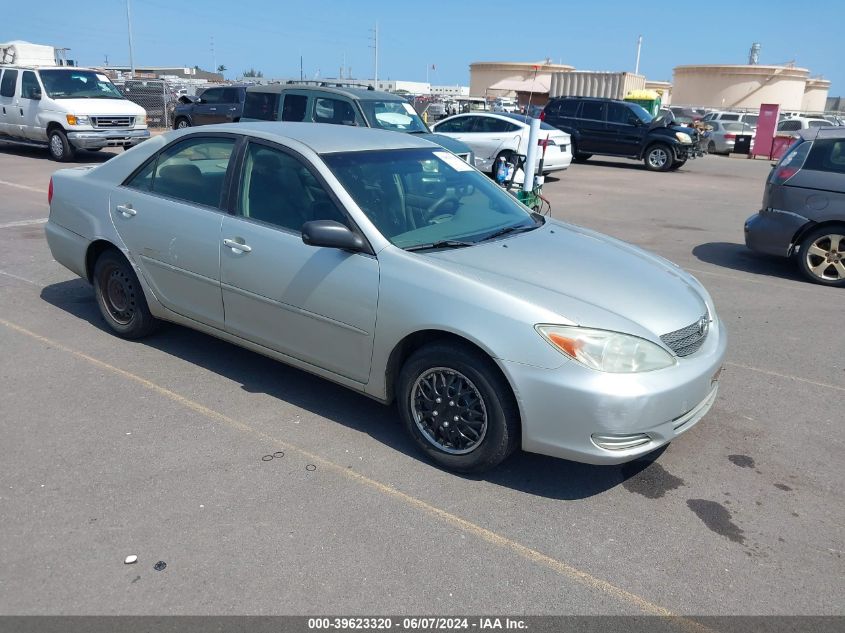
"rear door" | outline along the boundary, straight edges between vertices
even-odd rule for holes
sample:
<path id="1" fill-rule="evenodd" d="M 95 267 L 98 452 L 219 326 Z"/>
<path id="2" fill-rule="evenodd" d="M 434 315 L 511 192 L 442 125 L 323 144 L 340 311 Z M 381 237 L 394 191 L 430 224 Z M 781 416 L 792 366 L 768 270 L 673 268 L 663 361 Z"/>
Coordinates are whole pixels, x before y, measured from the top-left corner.
<path id="1" fill-rule="evenodd" d="M 610 144 L 608 139 L 609 135 L 606 122 L 607 102 L 592 100 L 586 100 L 582 102 L 577 122 L 577 127 L 580 133 L 577 145 L 578 152 L 587 154 L 596 153 L 606 153 Z"/>
<path id="2" fill-rule="evenodd" d="M 478 115 L 474 117 L 473 127 L 466 136 L 469 140 L 468 143 L 473 149 L 477 158 L 485 164 L 492 165 L 499 153 L 504 149 L 518 151 L 520 138 L 516 138 L 520 128 L 516 125 L 504 120 L 489 116 Z"/>
<path id="3" fill-rule="evenodd" d="M 111 198 L 111 219 L 118 233 L 161 303 L 173 312 L 221 329 L 224 325 L 219 269 L 221 224 L 225 213 L 222 209 L 234 162 L 231 158 L 238 138 L 233 135 L 192 135 L 167 147 L 149 161 L 114 192 Z"/>
<path id="4" fill-rule="evenodd" d="M 308 220 L 334 220 L 355 228 L 328 188 L 304 158 L 278 145 L 252 140 L 248 145 L 237 190 L 236 215 L 224 217 L 219 255 L 226 330 L 266 347 L 361 383 L 368 382 L 378 299 L 379 263 L 373 255 L 309 246 L 302 242 L 301 227 Z"/>

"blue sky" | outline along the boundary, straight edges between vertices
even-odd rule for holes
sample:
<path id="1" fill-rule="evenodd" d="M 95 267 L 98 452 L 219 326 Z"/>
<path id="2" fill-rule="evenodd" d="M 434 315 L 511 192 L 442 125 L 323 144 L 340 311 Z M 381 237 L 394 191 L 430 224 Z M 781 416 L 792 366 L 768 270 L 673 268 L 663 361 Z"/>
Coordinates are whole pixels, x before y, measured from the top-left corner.
<path id="1" fill-rule="evenodd" d="M 268 77 L 299 76 L 299 55 L 303 56 L 306 76 L 337 76 L 344 59 L 356 77 L 371 77 L 374 64 L 369 32 L 378 20 L 380 35 L 379 77 L 424 81 L 428 66 L 432 83 L 469 84 L 469 62 L 507 60 L 535 61 L 548 57 L 583 70 L 633 70 L 637 35 L 644 36 L 640 70 L 650 79 L 670 80 L 674 65 L 704 63 L 745 63 L 752 41 L 762 43 L 760 64 L 780 64 L 791 60 L 832 81 L 831 96 L 845 93 L 845 66 L 833 48 L 843 37 L 841 4 L 826 0 L 814 1 L 806 17 L 787 19 L 788 9 L 801 17 L 801 5 L 777 1 L 644 2 L 637 0 L 520 2 L 437 0 L 419 2 L 370 0 L 305 2 L 258 0 L 131 0 L 136 64 L 212 67 L 213 60 L 228 67 L 227 76 L 233 78 L 252 66 Z M 0 41 L 19 39 L 72 48 L 70 56 L 85 65 L 103 64 L 106 55 L 112 64 L 128 64 L 125 0 L 87 0 L 76 4 L 55 0 L 39 0 L 22 5 L 0 22 Z"/>

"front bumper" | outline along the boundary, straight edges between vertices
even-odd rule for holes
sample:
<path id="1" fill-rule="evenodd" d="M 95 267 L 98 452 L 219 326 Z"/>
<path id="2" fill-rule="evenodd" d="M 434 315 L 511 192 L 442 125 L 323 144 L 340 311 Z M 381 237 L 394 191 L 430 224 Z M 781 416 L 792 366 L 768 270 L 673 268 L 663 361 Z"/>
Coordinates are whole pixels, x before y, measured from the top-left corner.
<path id="1" fill-rule="evenodd" d="M 744 227 L 745 242 L 748 248 L 756 252 L 784 257 L 792 255 L 793 240 L 800 230 L 811 221 L 807 218 L 791 212 L 772 209 L 757 213 L 746 220 Z"/>
<path id="2" fill-rule="evenodd" d="M 721 321 L 715 320 L 705 343 L 695 354 L 679 359 L 675 366 L 662 370 L 637 374 L 609 374 L 588 369 L 576 361 L 570 361 L 557 369 L 551 370 L 500 360 L 500 365 L 514 388 L 522 417 L 522 448 L 527 451 L 593 464 L 616 464 L 626 462 L 651 452 L 692 428 L 711 409 L 718 392 L 718 379 L 727 347 L 727 336 Z M 623 437 L 638 434 L 646 436 L 644 443 L 629 448 L 611 449 L 600 447 L 593 436 Z"/>
<path id="3" fill-rule="evenodd" d="M 687 144 L 679 144 L 674 145 L 675 160 L 680 161 L 684 161 L 704 156 L 705 152 L 701 149 L 697 143 Z"/>
<path id="4" fill-rule="evenodd" d="M 84 149 L 98 149 L 113 146 L 121 146 L 128 147 L 136 145 L 150 137 L 150 133 L 149 129 L 136 129 L 130 130 L 110 129 L 108 130 L 73 131 L 67 132 L 67 137 L 69 141 L 75 148 Z"/>

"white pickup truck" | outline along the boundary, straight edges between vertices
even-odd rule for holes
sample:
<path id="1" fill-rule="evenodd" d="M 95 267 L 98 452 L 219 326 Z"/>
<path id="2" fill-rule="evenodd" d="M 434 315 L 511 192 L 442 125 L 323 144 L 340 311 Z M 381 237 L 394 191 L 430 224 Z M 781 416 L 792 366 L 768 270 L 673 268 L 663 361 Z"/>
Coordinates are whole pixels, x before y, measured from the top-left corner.
<path id="1" fill-rule="evenodd" d="M 47 67 L 35 67 L 0 65 L 0 141 L 28 145 L 46 146 L 52 158 L 58 161 L 72 161 L 76 150 L 83 149 L 95 151 L 110 146 L 130 147 L 150 137 L 145 110 L 124 97 L 107 76 L 96 70 L 65 66 Z"/>

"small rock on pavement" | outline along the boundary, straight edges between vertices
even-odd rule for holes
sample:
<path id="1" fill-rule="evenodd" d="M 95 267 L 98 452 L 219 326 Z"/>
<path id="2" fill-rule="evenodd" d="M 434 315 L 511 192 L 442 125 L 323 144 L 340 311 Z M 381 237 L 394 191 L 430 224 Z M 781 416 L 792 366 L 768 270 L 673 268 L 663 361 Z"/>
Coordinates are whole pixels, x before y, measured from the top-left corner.
<path id="1" fill-rule="evenodd" d="M 131 564 L 136 563 L 138 559 L 138 555 L 130 555 L 125 558 L 124 563 L 127 564 Z"/>

